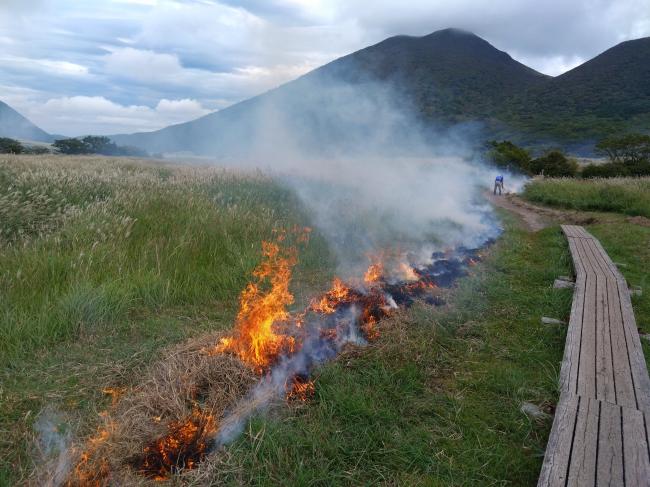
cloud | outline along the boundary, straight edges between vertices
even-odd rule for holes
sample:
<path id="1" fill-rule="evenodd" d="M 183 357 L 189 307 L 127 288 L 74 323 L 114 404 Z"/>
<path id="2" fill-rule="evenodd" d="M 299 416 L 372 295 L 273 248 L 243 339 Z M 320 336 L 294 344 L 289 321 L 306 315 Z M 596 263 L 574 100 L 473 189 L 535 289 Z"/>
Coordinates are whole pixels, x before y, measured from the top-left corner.
<path id="1" fill-rule="evenodd" d="M 185 99 L 175 100 L 161 99 L 155 107 L 140 105 L 121 105 L 101 96 L 74 96 L 50 99 L 42 105 L 31 106 L 32 120 L 44 129 L 51 131 L 60 131 L 67 135 L 95 134 L 108 135 L 124 131 L 155 130 L 169 125 L 183 122 L 197 118 L 211 112 L 194 99 Z"/>

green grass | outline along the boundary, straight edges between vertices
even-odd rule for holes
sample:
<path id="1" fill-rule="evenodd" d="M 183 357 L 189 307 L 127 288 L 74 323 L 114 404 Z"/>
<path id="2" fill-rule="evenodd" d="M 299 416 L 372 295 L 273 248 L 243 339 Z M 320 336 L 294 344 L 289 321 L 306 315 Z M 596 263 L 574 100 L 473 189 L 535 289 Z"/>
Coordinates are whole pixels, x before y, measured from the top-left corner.
<path id="1" fill-rule="evenodd" d="M 47 405 L 89 421 L 104 401 L 100 389 L 110 383 L 128 383 L 138 378 L 128 375 L 153 359 L 161 348 L 198 334 L 231 327 L 239 295 L 260 257 L 261 241 L 274 238 L 274 231 L 307 224 L 307 217 L 293 193 L 260 174 L 239 174 L 216 169 L 167 166 L 124 159 L 69 157 L 5 157 L 0 160 L 0 362 L 1 383 L 0 394 L 0 484 L 14 484 L 30 470 L 31 432 L 34 417 Z M 322 238 L 315 231 L 308 245 L 303 249 L 295 277 L 296 286 L 306 291 L 327 281 L 333 261 Z"/>
<path id="2" fill-rule="evenodd" d="M 570 178 L 551 178 L 535 180 L 528 184 L 524 190 L 523 197 L 533 202 L 559 207 L 588 211 L 598 211 L 613 212 L 633 216 L 643 216 L 650 219 L 650 178 L 617 178 L 586 180 Z"/>
<path id="3" fill-rule="evenodd" d="M 256 418 L 245 435 L 233 445 L 222 469 L 224 482 L 265 485 L 533 485 L 538 477 L 551 420 L 532 421 L 519 410 L 525 400 L 548 410 L 557 399 L 557 383 L 565 336 L 564 328 L 541 325 L 540 316 L 553 316 L 567 320 L 570 309 L 571 291 L 551 289 L 555 277 L 569 272 L 569 258 L 566 243 L 556 227 L 531 235 L 511 226 L 475 275 L 463 281 L 450 308 L 415 307 L 383 325 L 380 341 L 367 349 L 350 353 L 324 368 L 317 382 L 317 398 L 313 404 L 277 418 Z"/>
<path id="4" fill-rule="evenodd" d="M 272 238 L 273 229 L 308 223 L 308 218 L 290 191 L 261 176 L 102 158 L 0 158 L 0 201 L 8 208 L 23 208 L 23 219 L 0 220 L 3 238 L 0 247 L 0 430 L 0 485 L 13 485 L 24 480 L 33 466 L 33 419 L 47 405 L 90 428 L 110 400 L 101 393 L 102 386 L 137 384 L 138 372 L 157 359 L 162 349 L 191 337 L 232 326 L 238 295 L 259 258 L 260 240 Z M 567 245 L 557 226 L 532 234 L 521 230 L 506 215 L 506 232 L 470 277 L 461 280 L 447 307 L 414 306 L 381 324 L 381 338 L 368 348 L 350 350 L 318 372 L 316 398 L 311 404 L 276 411 L 253 420 L 243 435 L 218 458 L 213 483 L 268 485 L 535 485 L 552 419 L 530 420 L 520 409 L 523 402 L 531 402 L 550 412 L 558 398 L 557 383 L 566 329 L 539 323 L 542 315 L 568 319 L 571 291 L 551 289 L 553 278 L 571 272 Z M 629 223 L 624 216 L 610 215 L 590 227 L 632 284 L 646 287 L 650 255 L 650 228 Z M 294 288 L 299 302 L 328 280 L 334 263 L 322 238 L 316 234 L 302 251 Z M 632 298 L 639 327 L 650 333 L 650 293 Z"/>

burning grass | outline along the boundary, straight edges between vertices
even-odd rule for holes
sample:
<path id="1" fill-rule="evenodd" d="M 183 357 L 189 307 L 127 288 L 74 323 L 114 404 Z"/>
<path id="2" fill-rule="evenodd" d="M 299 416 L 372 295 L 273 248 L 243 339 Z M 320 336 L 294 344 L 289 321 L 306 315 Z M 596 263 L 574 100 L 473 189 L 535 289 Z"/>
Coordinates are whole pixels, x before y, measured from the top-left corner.
<path id="1" fill-rule="evenodd" d="M 146 371 L 142 381 L 124 394 L 118 402 L 101 415 L 101 426 L 98 433 L 81 442 L 72 449 L 75 465 L 67 481 L 68 486 L 105 485 L 132 485 L 140 483 L 145 479 L 164 480 L 174 474 L 195 468 L 213 446 L 214 437 L 219 425 L 218 420 L 242 398 L 257 380 L 256 374 L 236 357 L 227 354 L 209 355 L 203 351 L 220 337 L 211 334 L 174 348 Z"/>
<path id="2" fill-rule="evenodd" d="M 91 437 L 68 481 L 69 485 L 101 484 L 108 482 L 131 482 L 128 476 L 139 475 L 155 480 L 163 480 L 196 469 L 210 451 L 235 439 L 250 417 L 273 401 L 283 398 L 290 403 L 306 402 L 315 395 L 315 384 L 310 378 L 315 368 L 334 358 L 350 344 L 362 344 L 379 338 L 377 326 L 380 320 L 391 315 L 397 305 L 385 289 L 389 286 L 383 262 L 377 261 L 371 263 L 359 287 L 355 288 L 336 278 L 329 290 L 314 300 L 301 313 L 289 312 L 294 297 L 289 290 L 293 268 L 297 262 L 297 248 L 286 243 L 286 233 L 281 232 L 274 242 L 263 242 L 262 260 L 253 272 L 254 279 L 241 293 L 239 310 L 232 335 L 220 338 L 215 345 L 197 348 L 195 344 L 174 354 L 153 370 L 152 377 L 123 397 L 106 416 L 111 429 L 103 429 L 98 437 Z M 461 250 L 460 254 L 441 254 L 433 264 L 412 270 L 423 286 L 414 288 L 413 282 L 393 282 L 390 286 L 402 295 L 419 296 L 423 289 L 435 289 L 434 282 L 448 283 L 463 274 L 468 262 L 478 258 L 476 251 Z M 309 229 L 302 229 L 294 239 L 306 244 Z M 254 386 L 251 379 L 254 375 L 259 377 Z M 225 383 L 226 378 L 235 382 Z"/>
<path id="3" fill-rule="evenodd" d="M 187 339 L 231 327 L 235 316 L 237 297 L 260 258 L 259 242 L 274 239 L 274 230 L 308 223 L 302 208 L 292 192 L 259 174 L 106 157 L 0 156 L 0 420 L 0 429 L 6 432 L 0 439 L 0 485 L 17 485 L 26 480 L 33 468 L 33 428 L 38 412 L 48 405 L 60 412 L 71 429 L 88 439 L 98 433 L 93 425 L 104 424 L 96 412 L 110 407 L 112 396 L 101 392 L 104 387 L 134 388 L 142 381 L 141 370 L 161 359 L 160 351 Z M 300 263 L 294 268 L 294 280 L 306 291 L 327 279 L 333 262 L 323 239 L 316 233 L 303 248 Z M 164 436 L 168 424 L 160 423 L 156 435 Z M 164 421 L 183 420 L 181 412 L 175 417 L 163 417 Z M 155 441 L 155 435 L 141 441 Z"/>

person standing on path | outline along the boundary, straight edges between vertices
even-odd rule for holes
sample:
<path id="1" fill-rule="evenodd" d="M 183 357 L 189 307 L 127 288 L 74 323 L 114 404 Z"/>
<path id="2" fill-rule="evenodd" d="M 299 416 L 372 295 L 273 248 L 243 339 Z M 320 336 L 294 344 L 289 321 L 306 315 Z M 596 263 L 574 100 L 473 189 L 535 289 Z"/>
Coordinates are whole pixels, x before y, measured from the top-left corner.
<path id="1" fill-rule="evenodd" d="M 496 195 L 498 189 L 500 195 L 502 195 L 503 187 L 503 177 L 502 175 L 498 175 L 495 180 L 494 191 L 494 195 Z"/>

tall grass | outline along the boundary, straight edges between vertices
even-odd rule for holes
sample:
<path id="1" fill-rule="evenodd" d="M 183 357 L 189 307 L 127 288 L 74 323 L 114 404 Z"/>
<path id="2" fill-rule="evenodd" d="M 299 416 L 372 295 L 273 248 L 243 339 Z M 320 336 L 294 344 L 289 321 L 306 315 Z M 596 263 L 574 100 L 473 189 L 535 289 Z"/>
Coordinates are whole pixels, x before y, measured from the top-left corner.
<path id="1" fill-rule="evenodd" d="M 61 341 L 119 329 L 130 315 L 178 305 L 192 305 L 234 299 L 244 285 L 259 256 L 260 240 L 272 238 L 274 229 L 306 223 L 306 218 L 292 193 L 259 174 L 239 174 L 219 169 L 163 166 L 143 162 L 103 158 L 5 157 L 0 162 L 0 354 L 3 363 Z M 302 269 L 314 271 L 329 257 L 323 243 L 317 236 L 303 254 Z"/>
<path id="2" fill-rule="evenodd" d="M 614 178 L 585 180 L 570 178 L 552 178 L 536 180 L 528 184 L 525 189 L 523 195 L 528 200 L 548 205 L 580 210 L 614 212 L 634 216 L 644 216 L 650 218 L 650 177 L 642 178 Z"/>

